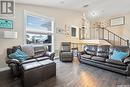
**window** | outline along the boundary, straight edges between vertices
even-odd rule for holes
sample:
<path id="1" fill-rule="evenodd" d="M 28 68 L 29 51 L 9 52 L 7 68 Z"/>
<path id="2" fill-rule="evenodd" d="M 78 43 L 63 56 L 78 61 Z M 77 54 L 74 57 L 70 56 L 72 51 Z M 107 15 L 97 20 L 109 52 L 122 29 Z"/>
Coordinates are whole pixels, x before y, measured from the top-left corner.
<path id="1" fill-rule="evenodd" d="M 46 45 L 47 45 L 50 52 L 51 51 L 53 50 L 53 35 L 54 21 L 52 19 L 45 17 L 42 16 L 29 14 L 27 12 L 25 19 L 26 17 L 25 21 L 26 19 L 26 44 L 43 45 L 41 44 Z"/>
<path id="2" fill-rule="evenodd" d="M 52 21 L 46 18 L 37 17 L 28 15 L 27 18 L 27 30 L 32 30 L 36 31 L 34 30 L 43 31 L 47 31 L 45 32 L 49 31 L 52 31 L 52 27 L 51 29 L 52 25 Z"/>
<path id="3" fill-rule="evenodd" d="M 52 43 L 52 35 L 48 35 L 38 34 L 27 33 L 26 36 L 26 38 L 27 42 L 26 40 L 27 44 L 46 44 L 44 43 L 48 44 L 46 43 Z"/>

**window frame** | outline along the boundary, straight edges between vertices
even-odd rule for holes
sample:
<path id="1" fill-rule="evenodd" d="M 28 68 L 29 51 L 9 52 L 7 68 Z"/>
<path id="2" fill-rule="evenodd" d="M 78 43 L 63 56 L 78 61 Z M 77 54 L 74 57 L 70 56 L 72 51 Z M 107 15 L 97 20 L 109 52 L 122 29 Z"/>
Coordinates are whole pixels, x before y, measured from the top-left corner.
<path id="1" fill-rule="evenodd" d="M 54 27 L 55 29 L 54 24 L 54 20 L 55 22 L 54 18 L 41 15 L 40 15 L 36 13 L 24 10 L 24 35 L 23 44 L 27 44 L 26 41 L 26 33 L 30 33 L 39 34 L 43 34 L 50 35 L 51 33 L 52 37 L 52 43 L 38 44 L 31 44 L 34 45 L 51 45 L 52 46 L 51 49 L 52 47 L 51 51 L 54 52 Z M 27 16 L 32 16 L 41 18 L 45 18 L 51 20 L 52 22 L 52 30 L 51 31 L 47 31 L 47 32 L 43 30 L 39 31 L 41 30 L 37 31 L 38 30 L 34 31 L 36 30 L 27 30 Z"/>

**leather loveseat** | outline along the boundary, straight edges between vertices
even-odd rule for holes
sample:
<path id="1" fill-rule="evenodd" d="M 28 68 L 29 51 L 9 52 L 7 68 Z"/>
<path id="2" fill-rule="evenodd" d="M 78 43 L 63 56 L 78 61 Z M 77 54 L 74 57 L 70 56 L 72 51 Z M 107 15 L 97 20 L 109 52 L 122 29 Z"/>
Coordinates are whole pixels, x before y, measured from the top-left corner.
<path id="1" fill-rule="evenodd" d="M 10 68 L 12 73 L 12 75 L 16 77 L 21 75 L 21 72 L 22 64 L 34 62 L 41 60 L 49 60 L 47 59 L 53 60 L 55 55 L 55 53 L 47 51 L 47 46 L 37 46 L 29 45 L 25 45 L 23 46 L 13 46 L 12 48 L 8 48 L 7 51 L 7 56 L 8 60 L 7 58 L 6 62 Z M 20 61 L 16 59 L 13 59 L 9 58 L 9 56 L 10 54 L 15 52 L 18 48 L 19 49 L 23 51 L 28 54 L 29 57 L 24 61 Z"/>
<path id="2" fill-rule="evenodd" d="M 88 45 L 84 47 L 84 52 L 80 52 L 78 53 L 78 57 L 80 62 L 83 63 L 95 66 L 101 68 L 112 71 L 122 74 L 129 76 L 130 76 L 130 56 L 127 57 L 122 59 L 122 61 L 115 60 L 111 59 L 111 55 L 112 55 L 114 50 L 120 51 L 123 52 L 127 52 L 129 55 L 129 47 L 125 46 L 114 46 L 104 45 L 100 46 L 94 45 Z"/>

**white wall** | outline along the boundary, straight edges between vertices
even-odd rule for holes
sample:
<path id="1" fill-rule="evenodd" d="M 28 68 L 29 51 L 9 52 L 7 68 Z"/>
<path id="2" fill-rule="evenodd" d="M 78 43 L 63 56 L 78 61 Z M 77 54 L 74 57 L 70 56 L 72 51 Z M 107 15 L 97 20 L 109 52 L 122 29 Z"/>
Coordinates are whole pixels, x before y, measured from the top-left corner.
<path id="1" fill-rule="evenodd" d="M 126 13 L 128 14 L 120 15 L 112 16 L 98 19 L 91 21 L 94 22 L 105 22 L 109 23 L 110 19 L 123 16 L 125 17 L 125 24 L 120 26 L 108 27 L 107 28 L 107 29 L 120 36 L 124 38 L 125 39 L 126 39 L 130 40 L 130 34 L 129 36 L 130 32 L 130 13 Z"/>
<path id="2" fill-rule="evenodd" d="M 14 29 L 10 31 L 14 31 L 18 32 L 18 38 L 16 39 L 6 39 L 0 38 L 0 68 L 6 67 L 8 65 L 5 63 L 6 55 L 6 50 L 9 46 L 10 47 L 17 45 L 22 45 L 24 42 L 24 10 L 25 10 L 39 14 L 45 16 L 49 17 L 53 17 L 55 20 L 55 29 L 56 27 L 60 27 L 64 29 L 65 29 L 65 25 L 73 25 L 78 27 L 80 26 L 82 13 L 80 12 L 69 10 L 60 9 L 54 8 L 44 7 L 40 6 L 28 5 L 20 4 L 16 4 L 15 10 L 16 8 L 15 14 L 15 18 L 13 19 L 14 21 Z M 60 42 L 65 41 L 69 41 L 71 40 L 73 42 L 77 42 L 79 41 L 78 38 L 74 38 L 76 39 L 69 37 L 67 37 L 63 34 L 59 34 L 55 33 L 54 44 L 54 49 L 57 50 L 58 50 L 60 46 Z M 4 30 L 5 32 L 5 29 L 1 29 L 0 32 L 1 34 Z M 9 17 L 8 19 L 10 19 Z"/>

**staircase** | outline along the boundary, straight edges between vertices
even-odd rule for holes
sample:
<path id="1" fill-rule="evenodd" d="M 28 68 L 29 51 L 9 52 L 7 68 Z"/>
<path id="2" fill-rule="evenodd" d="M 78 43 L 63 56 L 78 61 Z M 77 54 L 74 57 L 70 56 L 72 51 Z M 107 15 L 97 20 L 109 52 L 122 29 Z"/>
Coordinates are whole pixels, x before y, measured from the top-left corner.
<path id="1" fill-rule="evenodd" d="M 88 30 L 86 34 L 87 34 L 87 36 L 79 39 L 84 40 L 94 40 L 105 41 L 110 44 L 112 45 L 121 46 L 129 46 L 130 44 L 129 45 L 129 40 L 127 40 L 112 32 L 105 28 L 94 28 L 96 29 L 92 29 Z M 80 35 L 82 35 L 81 33 Z"/>
<path id="2" fill-rule="evenodd" d="M 84 46 L 87 44 L 102 45 L 106 45 L 121 46 L 130 46 L 129 41 L 130 40 L 127 40 L 112 32 L 105 28 L 96 28 L 92 29 L 88 29 L 90 30 L 86 29 L 88 31 L 82 30 L 84 31 L 79 33 L 79 37 L 81 41 L 81 43 L 71 43 L 71 47 L 72 49 L 76 49 L 80 51 L 83 51 L 84 50 Z"/>

